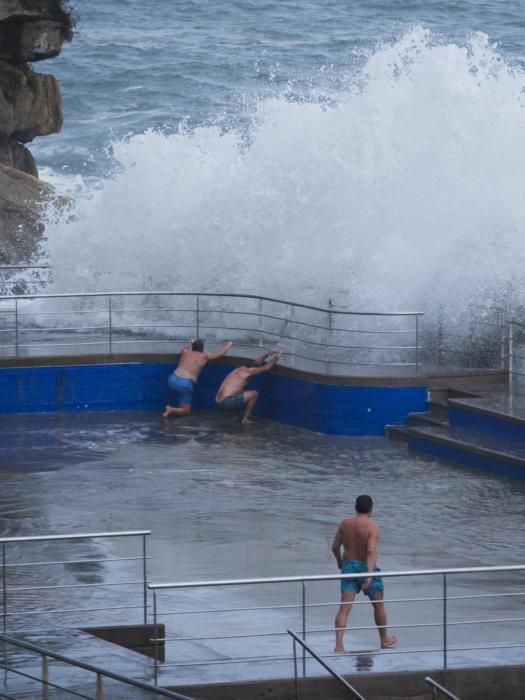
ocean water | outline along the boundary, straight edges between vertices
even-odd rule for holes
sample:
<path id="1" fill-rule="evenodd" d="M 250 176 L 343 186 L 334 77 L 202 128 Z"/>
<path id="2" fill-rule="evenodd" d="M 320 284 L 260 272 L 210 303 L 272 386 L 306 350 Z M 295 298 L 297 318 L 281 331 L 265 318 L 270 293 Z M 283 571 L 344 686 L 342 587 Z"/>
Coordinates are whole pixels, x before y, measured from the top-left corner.
<path id="1" fill-rule="evenodd" d="M 75 201 L 67 212 L 51 211 L 41 258 L 53 267 L 52 289 L 65 291 L 153 289 L 243 291 L 326 304 L 328 299 L 354 310 L 424 310 L 431 316 L 438 308 L 453 320 L 474 302 L 486 307 L 523 303 L 520 279 L 525 261 L 525 217 L 524 2 L 336 1 L 185 1 L 91 0 L 78 5 L 77 35 L 59 58 L 36 67 L 57 75 L 63 91 L 65 122 L 62 133 L 37 140 L 32 146 L 43 176 Z"/>

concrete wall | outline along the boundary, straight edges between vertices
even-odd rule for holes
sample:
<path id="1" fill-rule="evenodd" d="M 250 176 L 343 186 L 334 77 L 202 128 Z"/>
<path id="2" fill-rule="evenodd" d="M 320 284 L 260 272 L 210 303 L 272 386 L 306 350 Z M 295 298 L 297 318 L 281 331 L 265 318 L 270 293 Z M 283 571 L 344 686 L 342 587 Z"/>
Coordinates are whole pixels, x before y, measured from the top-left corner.
<path id="1" fill-rule="evenodd" d="M 428 675 L 463 700 L 522 700 L 525 696 L 525 666 L 496 667 L 456 669 L 447 671 L 409 672 L 357 675 L 347 677 L 348 682 L 367 700 L 431 700 L 432 692 L 430 686 L 423 679 Z M 171 689 L 190 696 L 212 700 L 295 700 L 295 685 L 293 679 L 244 683 L 221 684 L 205 686 L 181 686 Z M 353 696 L 333 678 L 309 678 L 300 680 L 298 696 L 299 700 L 348 700 Z"/>
<path id="2" fill-rule="evenodd" d="M 255 415 L 327 434 L 356 435 L 383 435 L 386 423 L 404 423 L 409 412 L 426 410 L 427 386 L 417 386 L 383 383 L 369 379 L 371 385 L 352 385 L 348 379 L 345 385 L 332 378 L 322 378 L 282 369 L 278 371 L 256 377 L 249 386 L 260 390 L 260 399 Z M 167 386 L 167 378 L 174 367 L 173 363 L 155 362 L 128 362 L 57 366 L 5 367 L 0 370 L 0 413 L 101 410 L 162 410 L 165 404 L 173 399 Z M 215 410 L 214 398 L 218 387 L 228 372 L 233 368 L 233 364 L 210 364 L 204 370 L 194 393 L 194 410 Z"/>

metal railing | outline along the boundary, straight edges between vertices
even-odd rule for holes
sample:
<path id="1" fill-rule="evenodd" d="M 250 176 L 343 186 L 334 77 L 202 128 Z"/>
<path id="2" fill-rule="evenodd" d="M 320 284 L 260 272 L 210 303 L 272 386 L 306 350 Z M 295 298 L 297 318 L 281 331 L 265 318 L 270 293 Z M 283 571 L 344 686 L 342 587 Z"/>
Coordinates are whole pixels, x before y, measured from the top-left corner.
<path id="1" fill-rule="evenodd" d="M 115 683 L 119 684 L 119 688 L 125 687 L 129 693 L 134 689 L 142 691 L 141 698 L 146 693 L 148 697 L 156 698 L 160 697 L 178 700 L 193 700 L 190 697 L 141 682 L 94 665 L 79 661 L 56 653 L 50 650 L 0 633 L 0 644 L 4 646 L 0 666 L 5 672 L 3 683 L 4 692 L 0 692 L 0 697 L 15 700 L 15 696 L 7 693 L 13 692 L 19 697 L 16 689 L 10 690 L 7 676 L 8 672 L 27 681 L 35 681 L 37 695 L 33 691 L 30 697 L 35 698 L 39 697 L 43 700 L 48 700 L 52 691 L 59 690 L 71 696 L 88 700 L 104 700 L 105 692 L 107 697 L 114 697 Z M 89 672 L 90 676 L 87 680 L 81 679 L 71 682 L 66 686 L 50 679 L 51 661 L 65 665 L 69 670 L 76 669 Z M 9 661 L 9 653 L 12 649 L 17 650 L 21 649 L 38 655 L 41 660 L 41 676 L 35 676 L 31 666 L 27 671 L 20 670 L 23 663 L 16 655 L 12 662 Z M 85 686 L 95 683 L 95 695 L 86 694 Z M 114 681 L 111 689 L 105 689 L 105 682 Z M 26 697 L 27 689 L 22 693 Z M 126 693 L 125 697 L 131 697 Z"/>
<path id="2" fill-rule="evenodd" d="M 326 609 L 340 605 L 340 601 L 322 599 L 316 602 L 309 602 L 305 586 L 366 577 L 366 574 L 348 574 L 148 584 L 153 596 L 153 622 L 157 631 L 160 620 L 167 626 L 165 636 L 151 639 L 154 648 L 155 680 L 157 684 L 161 663 L 157 651 L 164 643 L 166 656 L 163 668 L 243 664 L 248 665 L 285 662 L 293 660 L 281 642 L 289 634 L 285 631 L 299 622 L 302 639 L 334 634 L 334 626 L 326 627 Z M 478 567 L 381 572 L 384 579 L 401 579 L 400 591 L 408 585 L 412 588 L 422 581 L 420 594 L 414 597 L 401 596 L 385 599 L 391 617 L 392 606 L 423 605 L 422 609 L 417 609 L 410 621 L 404 612 L 400 622 L 395 621 L 388 626 L 404 630 L 405 641 L 415 637 L 423 630 L 433 645 L 424 647 L 407 644 L 394 649 L 381 650 L 380 654 L 431 654 L 440 656 L 442 668 L 447 670 L 450 653 L 486 650 L 495 651 L 525 648 L 523 637 L 509 643 L 507 626 L 525 622 L 525 617 L 515 615 L 514 605 L 505 616 L 469 617 L 465 610 L 468 602 L 484 602 L 487 608 L 492 599 L 500 605 L 502 600 L 525 596 L 524 578 L 520 576 L 517 591 L 504 590 L 502 574 L 505 573 L 505 584 L 510 585 L 510 572 L 525 572 L 525 565 L 494 567 Z M 473 592 L 470 577 L 475 576 L 479 588 L 482 575 L 491 575 L 490 587 L 500 584 L 499 592 Z M 485 643 L 479 634 L 474 645 L 469 635 L 473 626 L 491 626 L 491 634 Z M 449 588 L 451 580 L 459 587 L 469 584 L 469 593 L 451 594 Z M 300 588 L 299 599 L 294 591 L 281 592 L 276 603 L 277 587 L 286 585 Z M 375 625 L 354 624 L 351 633 L 377 630 Z M 364 657 L 376 655 L 380 650 L 349 652 L 346 656 Z M 199 657 L 197 661 L 171 660 L 174 648 L 178 659 L 191 658 L 193 646 Z M 244 650 L 255 645 L 258 651 L 258 656 L 245 656 Z M 460 615 L 450 608 L 455 602 L 464 606 Z M 209 658 L 202 659 L 202 648 L 207 645 Z M 340 658 L 339 654 L 323 653 L 323 658 Z M 367 601 L 355 601 L 354 606 L 370 605 Z M 303 675 L 306 675 L 306 657 L 303 653 Z M 205 606 L 198 598 L 199 594 L 206 597 Z M 453 631 L 457 638 L 453 643 L 449 638 Z M 235 594 L 228 595 L 228 590 L 235 590 Z M 220 599 L 223 606 L 214 605 Z M 175 623 L 177 632 L 172 632 Z"/>
<path id="3" fill-rule="evenodd" d="M 460 698 L 452 693 L 447 689 L 443 686 L 438 683 L 430 677 L 426 677 L 424 680 L 432 687 L 432 696 L 433 700 L 436 700 L 438 696 L 438 693 L 440 693 L 450 700 L 460 700 Z"/>
<path id="4" fill-rule="evenodd" d="M 289 629 L 287 631 L 293 640 L 294 670 L 295 692 L 296 700 L 299 698 L 298 686 L 299 682 L 297 664 L 297 654 L 296 645 L 298 644 L 307 652 L 341 684 L 345 688 L 351 693 L 351 695 L 359 700 L 365 700 L 365 698 L 349 683 L 339 674 L 316 652 L 302 639 L 293 630 Z"/>
<path id="5" fill-rule="evenodd" d="M 30 631 L 34 631 L 34 620 L 52 619 L 52 628 L 57 629 L 57 615 L 64 620 L 82 614 L 82 625 L 92 624 L 99 614 L 103 613 L 106 620 L 108 613 L 139 611 L 143 622 L 147 624 L 148 610 L 146 538 L 150 535 L 150 531 L 138 531 L 106 532 L 25 537 L 0 537 L 1 567 L 1 616 L 3 633 L 11 630 L 24 628 L 24 619 L 33 621 Z M 140 539 L 139 552 L 129 551 L 128 556 L 92 556 L 92 551 L 100 549 L 101 541 L 118 540 L 131 540 L 136 538 Z M 133 580 L 106 580 L 105 567 L 109 565 L 132 567 L 138 565 L 140 569 L 140 577 Z M 55 553 L 64 543 L 83 541 L 83 547 L 91 556 L 55 559 Z M 122 604 L 121 595 L 122 589 L 139 588 L 139 594 L 132 593 L 130 604 Z M 63 567 L 63 573 L 72 579 L 72 583 L 55 583 L 57 567 Z M 117 590 L 120 598 L 111 606 L 108 601 L 108 590 Z M 22 550 L 25 556 L 38 556 L 38 561 L 27 561 L 21 558 Z M 97 605 L 85 607 L 88 594 Z M 81 599 L 71 601 L 74 593 L 82 593 Z M 54 558 L 50 559 L 42 558 L 42 550 Z M 125 596 L 130 596 L 129 589 Z"/>
<path id="6" fill-rule="evenodd" d="M 420 321 L 423 312 L 358 312 L 312 306 L 256 295 L 195 293 L 158 291 L 140 292 L 0 296 L 0 356 L 17 357 L 47 354 L 114 354 L 118 352 L 173 352 L 173 343 L 193 337 L 204 337 L 211 345 L 234 339 L 236 347 L 253 353 L 278 343 L 283 344 L 285 364 L 330 374 L 349 374 L 357 368 L 386 367 L 418 374 L 420 366 Z"/>

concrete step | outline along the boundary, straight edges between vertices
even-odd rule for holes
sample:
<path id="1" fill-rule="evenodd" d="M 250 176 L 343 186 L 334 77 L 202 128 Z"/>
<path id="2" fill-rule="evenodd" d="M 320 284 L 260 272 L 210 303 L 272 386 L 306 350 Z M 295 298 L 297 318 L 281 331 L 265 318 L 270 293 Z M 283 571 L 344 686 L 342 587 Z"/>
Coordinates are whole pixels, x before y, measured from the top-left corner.
<path id="1" fill-rule="evenodd" d="M 525 445 L 487 435 L 474 431 L 451 427 L 431 426 L 420 426 L 407 426 L 406 431 L 408 435 L 408 447 L 411 452 L 441 460 L 458 464 L 473 468 L 484 469 L 502 475 L 525 479 Z"/>
<path id="2" fill-rule="evenodd" d="M 407 425 L 409 426 L 428 425 L 442 427 L 448 427 L 448 421 L 438 418 L 434 416 L 429 412 L 418 413 L 414 412 L 409 414 L 407 418 Z"/>

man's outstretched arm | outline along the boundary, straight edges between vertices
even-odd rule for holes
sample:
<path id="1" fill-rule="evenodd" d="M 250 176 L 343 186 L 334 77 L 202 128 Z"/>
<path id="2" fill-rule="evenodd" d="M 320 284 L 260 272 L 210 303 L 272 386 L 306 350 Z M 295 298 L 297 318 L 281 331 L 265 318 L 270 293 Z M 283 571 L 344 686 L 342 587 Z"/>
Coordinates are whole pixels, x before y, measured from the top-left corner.
<path id="1" fill-rule="evenodd" d="M 275 356 L 268 362 L 259 367 L 252 367 L 247 370 L 251 376 L 254 376 L 264 372 L 270 371 L 275 365 L 283 353 L 279 352 L 273 355 Z"/>
<path id="2" fill-rule="evenodd" d="M 225 355 L 232 346 L 234 342 L 230 341 L 219 350 L 215 352 L 211 353 L 206 353 L 206 356 L 208 360 L 214 360 L 219 358 Z"/>

